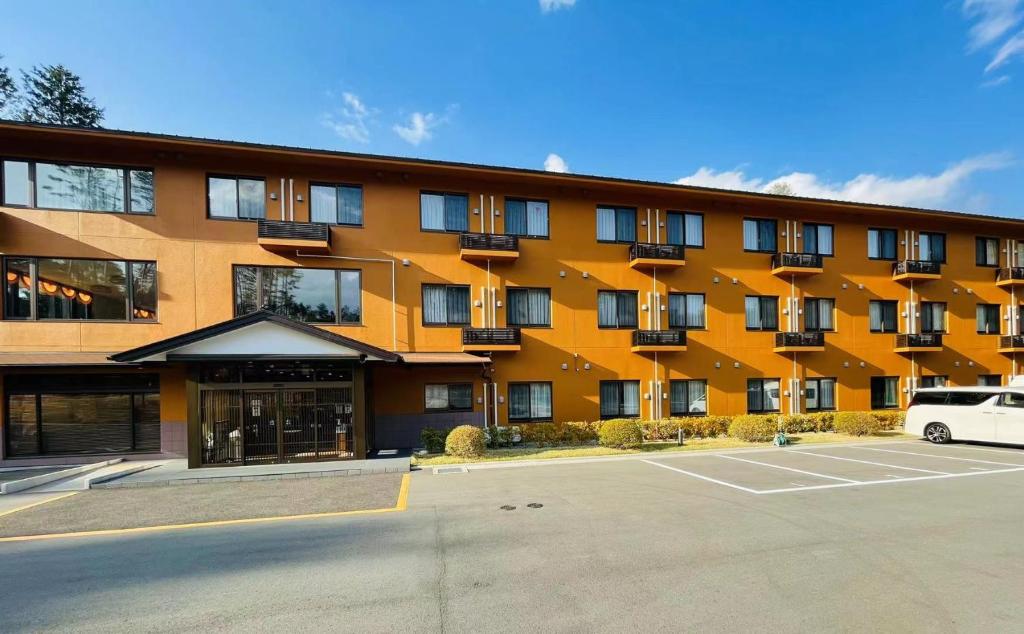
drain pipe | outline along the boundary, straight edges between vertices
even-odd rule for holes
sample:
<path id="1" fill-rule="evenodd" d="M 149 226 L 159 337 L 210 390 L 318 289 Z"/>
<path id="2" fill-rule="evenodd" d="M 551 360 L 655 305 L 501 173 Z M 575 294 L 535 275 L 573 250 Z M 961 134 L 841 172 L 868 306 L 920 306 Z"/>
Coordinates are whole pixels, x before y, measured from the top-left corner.
<path id="1" fill-rule="evenodd" d="M 392 352 L 397 352 L 397 319 L 396 296 L 396 272 L 394 259 L 364 258 L 348 256 L 323 255 L 315 254 L 306 254 L 296 251 L 295 256 L 298 258 L 313 258 L 328 259 L 374 263 L 379 263 L 390 264 L 391 272 L 391 292 L 392 314 Z"/>

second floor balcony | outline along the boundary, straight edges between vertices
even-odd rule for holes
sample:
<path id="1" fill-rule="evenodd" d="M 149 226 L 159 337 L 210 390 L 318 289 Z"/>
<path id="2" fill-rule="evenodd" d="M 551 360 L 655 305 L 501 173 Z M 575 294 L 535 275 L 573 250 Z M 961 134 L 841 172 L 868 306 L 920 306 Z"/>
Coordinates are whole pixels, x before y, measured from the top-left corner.
<path id="1" fill-rule="evenodd" d="M 629 249 L 629 266 L 634 269 L 677 268 L 685 265 L 685 254 L 684 247 L 680 245 L 641 243 L 633 243 Z"/>
<path id="2" fill-rule="evenodd" d="M 997 286 L 1007 288 L 1024 286 L 1024 267 L 1003 267 L 995 270 L 995 281 Z"/>
<path id="3" fill-rule="evenodd" d="M 893 263 L 892 274 L 893 281 L 922 281 L 936 280 L 941 278 L 941 263 L 927 260 L 901 260 Z"/>
<path id="4" fill-rule="evenodd" d="M 460 255 L 463 260 L 470 261 L 515 261 L 519 256 L 518 236 L 512 235 L 485 233 L 461 233 L 460 238 Z"/>
<path id="5" fill-rule="evenodd" d="M 686 330 L 635 330 L 632 334 L 631 352 L 686 352 L 687 341 Z"/>
<path id="6" fill-rule="evenodd" d="M 327 253 L 330 251 L 331 233 L 330 228 L 327 224 L 260 219 L 257 224 L 257 241 L 259 245 L 268 250 L 278 252 L 292 252 L 299 251 L 311 253 Z"/>
<path id="7" fill-rule="evenodd" d="M 521 350 L 521 332 L 519 328 L 508 327 L 502 328 L 462 328 L 462 352 L 515 352 Z"/>
<path id="8" fill-rule="evenodd" d="M 1013 353 L 1024 352 L 1024 335 L 1004 335 L 999 337 L 998 344 L 998 352 L 1003 353 Z"/>
<path id="9" fill-rule="evenodd" d="M 780 353 L 797 352 L 823 352 L 825 349 L 824 332 L 775 332 L 774 352 Z"/>
<path id="10" fill-rule="evenodd" d="M 771 272 L 775 275 L 787 275 L 806 276 L 818 274 L 823 272 L 823 256 L 819 254 L 813 254 L 786 252 L 772 254 L 771 265 Z"/>
<path id="11" fill-rule="evenodd" d="M 894 351 L 898 353 L 925 352 L 941 352 L 943 349 L 943 335 L 936 333 L 916 333 L 914 334 L 900 334 L 896 335 L 894 345 Z"/>

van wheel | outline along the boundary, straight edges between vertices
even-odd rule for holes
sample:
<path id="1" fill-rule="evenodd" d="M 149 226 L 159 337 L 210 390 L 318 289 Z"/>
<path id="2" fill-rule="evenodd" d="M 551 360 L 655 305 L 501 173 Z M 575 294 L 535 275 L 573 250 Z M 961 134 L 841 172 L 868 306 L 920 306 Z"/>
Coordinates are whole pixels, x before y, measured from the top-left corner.
<path id="1" fill-rule="evenodd" d="M 950 443 L 951 439 L 951 435 L 948 427 L 940 423 L 931 423 L 924 428 L 924 435 L 926 439 L 933 443 L 940 444 Z"/>

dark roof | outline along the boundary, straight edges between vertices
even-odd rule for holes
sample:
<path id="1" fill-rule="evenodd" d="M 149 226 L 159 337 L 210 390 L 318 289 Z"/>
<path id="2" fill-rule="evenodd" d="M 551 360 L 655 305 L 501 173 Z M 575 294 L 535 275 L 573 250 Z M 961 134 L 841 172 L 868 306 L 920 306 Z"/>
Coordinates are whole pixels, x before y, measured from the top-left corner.
<path id="1" fill-rule="evenodd" d="M 110 352 L 0 352 L 0 367 L 64 367 L 68 366 L 87 367 L 97 366 L 95 367 L 118 365 L 113 361 L 109 359 Z"/>
<path id="2" fill-rule="evenodd" d="M 727 194 L 732 196 L 783 202 L 827 204 L 846 208 L 913 213 L 937 214 L 968 219 L 981 219 L 1024 224 L 1024 219 L 1002 216 L 923 208 L 773 194 L 697 186 L 645 180 L 582 174 L 558 173 L 535 169 L 373 154 L 218 139 L 115 129 L 93 128 L 24 122 L 0 119 L 1 127 L 63 131 L 112 136 L 138 140 L 157 140 L 190 144 L 201 144 L 243 149 L 305 154 L 313 156 L 346 158 L 398 164 L 409 164 L 438 167 L 496 171 L 542 177 L 553 181 L 584 182 L 653 187 L 686 192 Z"/>
<path id="3" fill-rule="evenodd" d="M 258 311 L 252 313 L 116 354 L 109 356 L 111 360 L 119 362 L 134 362 L 158 354 L 258 323 L 269 321 L 287 328 L 356 350 L 365 355 L 377 357 L 385 361 L 396 362 L 401 359 L 398 354 L 301 322 L 267 311 Z"/>

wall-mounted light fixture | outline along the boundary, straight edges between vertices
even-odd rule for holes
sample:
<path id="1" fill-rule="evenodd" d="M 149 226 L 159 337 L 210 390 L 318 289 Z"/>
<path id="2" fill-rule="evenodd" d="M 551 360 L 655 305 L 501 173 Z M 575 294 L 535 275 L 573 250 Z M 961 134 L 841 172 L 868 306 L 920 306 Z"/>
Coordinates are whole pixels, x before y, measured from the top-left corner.
<path id="1" fill-rule="evenodd" d="M 402 260 L 401 262 L 403 266 L 407 267 L 411 265 L 411 261 L 407 258 Z"/>
<path id="2" fill-rule="evenodd" d="M 716 361 L 714 364 L 714 367 L 717 369 L 721 368 L 721 363 Z"/>
<path id="3" fill-rule="evenodd" d="M 739 367 L 740 369 L 740 363 L 738 362 L 734 362 L 733 367 L 738 369 Z"/>
<path id="4" fill-rule="evenodd" d="M 718 284 L 720 282 L 720 278 L 717 276 L 713 276 L 712 281 L 714 284 Z"/>
<path id="5" fill-rule="evenodd" d="M 584 279 L 588 279 L 589 277 L 589 273 L 585 271 L 581 274 Z"/>
<path id="6" fill-rule="evenodd" d="M 588 372 L 591 368 L 591 364 L 588 362 L 584 364 L 584 370 L 588 370 Z"/>
<path id="7" fill-rule="evenodd" d="M 567 370 L 568 368 L 568 364 L 566 363 L 562 363 L 561 365 L 561 369 L 563 370 Z"/>
<path id="8" fill-rule="evenodd" d="M 564 278 L 567 276 L 566 271 L 562 270 L 560 271 L 559 272 L 559 277 Z"/>

